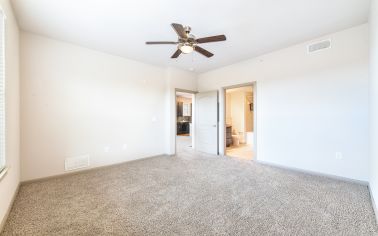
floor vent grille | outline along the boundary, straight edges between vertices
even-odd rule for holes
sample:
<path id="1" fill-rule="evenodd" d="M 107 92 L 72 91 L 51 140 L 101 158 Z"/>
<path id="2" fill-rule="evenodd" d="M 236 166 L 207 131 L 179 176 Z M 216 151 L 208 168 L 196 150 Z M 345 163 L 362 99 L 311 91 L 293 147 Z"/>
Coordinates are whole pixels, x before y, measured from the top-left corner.
<path id="1" fill-rule="evenodd" d="M 90 164 L 90 160 L 89 155 L 81 155 L 83 156 L 79 156 L 67 158 L 65 160 L 65 171 L 69 171 L 79 169 L 88 167 Z"/>

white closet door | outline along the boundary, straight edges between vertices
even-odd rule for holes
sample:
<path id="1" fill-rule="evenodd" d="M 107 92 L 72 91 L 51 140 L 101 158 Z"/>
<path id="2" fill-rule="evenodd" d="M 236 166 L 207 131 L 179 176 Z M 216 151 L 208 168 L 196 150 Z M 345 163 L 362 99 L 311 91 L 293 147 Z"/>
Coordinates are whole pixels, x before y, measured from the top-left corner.
<path id="1" fill-rule="evenodd" d="M 212 91 L 210 92 L 205 92 L 197 93 L 195 98 L 196 100 L 196 133 L 195 146 L 197 151 L 199 151 L 211 154 L 218 154 L 218 91 Z"/>

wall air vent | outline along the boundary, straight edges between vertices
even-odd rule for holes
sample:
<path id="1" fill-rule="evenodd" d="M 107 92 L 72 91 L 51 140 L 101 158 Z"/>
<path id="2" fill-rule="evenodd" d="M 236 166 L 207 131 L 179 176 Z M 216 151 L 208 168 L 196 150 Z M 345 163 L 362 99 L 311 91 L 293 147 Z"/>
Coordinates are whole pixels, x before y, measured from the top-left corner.
<path id="1" fill-rule="evenodd" d="M 308 53 L 312 53 L 323 50 L 327 49 L 331 47 L 331 40 L 325 40 L 323 41 L 322 41 L 310 44 L 309 46 L 308 44 Z"/>
<path id="2" fill-rule="evenodd" d="M 67 158 L 65 160 L 65 171 L 69 171 L 83 168 L 88 167 L 90 164 L 89 159 L 90 161 L 90 159 L 89 155 L 81 155 L 83 156 L 79 156 Z"/>

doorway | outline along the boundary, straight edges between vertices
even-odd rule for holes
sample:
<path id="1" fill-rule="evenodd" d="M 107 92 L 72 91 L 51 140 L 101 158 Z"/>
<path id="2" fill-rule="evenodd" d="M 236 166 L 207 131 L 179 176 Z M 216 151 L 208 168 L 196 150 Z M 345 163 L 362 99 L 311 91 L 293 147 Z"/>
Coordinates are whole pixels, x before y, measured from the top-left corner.
<path id="1" fill-rule="evenodd" d="M 252 160 L 255 155 L 254 145 L 255 133 L 255 97 L 253 84 L 246 85 L 229 88 L 225 88 L 225 134 L 225 152 L 226 156 L 245 160 Z"/>
<path id="2" fill-rule="evenodd" d="M 176 152 L 177 154 L 189 152 L 193 151 L 194 145 L 194 100 L 195 92 L 176 90 L 175 98 L 176 102 Z"/>

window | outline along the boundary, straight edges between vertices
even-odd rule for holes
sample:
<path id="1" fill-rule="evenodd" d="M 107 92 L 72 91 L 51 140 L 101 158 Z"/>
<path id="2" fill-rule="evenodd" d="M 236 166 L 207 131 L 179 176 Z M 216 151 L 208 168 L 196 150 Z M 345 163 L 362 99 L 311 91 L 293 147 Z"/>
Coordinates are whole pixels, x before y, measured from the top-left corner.
<path id="1" fill-rule="evenodd" d="M 5 156 L 5 64 L 4 60 L 5 48 L 5 16 L 1 8 L 0 9 L 0 174 L 5 168 L 6 161 Z"/>

